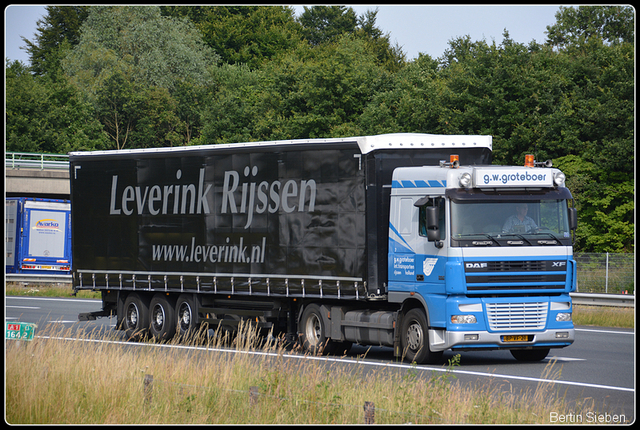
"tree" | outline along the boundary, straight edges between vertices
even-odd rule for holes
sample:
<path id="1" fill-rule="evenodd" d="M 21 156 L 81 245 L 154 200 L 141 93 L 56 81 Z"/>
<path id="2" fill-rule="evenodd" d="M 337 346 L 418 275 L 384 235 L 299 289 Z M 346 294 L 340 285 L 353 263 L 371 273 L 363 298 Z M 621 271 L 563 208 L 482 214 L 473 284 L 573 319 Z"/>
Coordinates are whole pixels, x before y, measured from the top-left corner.
<path id="1" fill-rule="evenodd" d="M 256 122 L 260 120 L 269 122 L 264 117 L 265 113 L 261 105 L 268 97 L 262 94 L 265 88 L 263 83 L 265 79 L 264 73 L 260 70 L 250 70 L 246 64 L 233 65 L 224 64 L 214 71 L 214 79 L 217 83 L 216 91 L 210 95 L 206 101 L 202 116 L 203 132 L 197 143 L 202 144 L 211 144 L 255 141 L 268 139 L 269 131 L 257 129 Z M 277 104 L 281 97 L 276 93 L 276 97 L 270 100 Z"/>
<path id="2" fill-rule="evenodd" d="M 358 122 L 364 134 L 377 134 L 401 132 L 417 132 L 436 133 L 440 128 L 440 118 L 444 116 L 446 108 L 437 102 L 437 96 L 442 90 L 442 82 L 438 77 L 438 62 L 427 55 L 420 54 L 418 58 L 407 65 L 393 75 L 392 85 L 385 91 L 376 92 L 363 111 Z"/>
<path id="3" fill-rule="evenodd" d="M 292 8 L 285 6 L 217 6 L 203 8 L 197 16 L 196 26 L 203 35 L 203 41 L 209 45 L 221 58 L 222 62 L 232 64 L 246 64 L 252 69 L 259 67 L 279 55 L 294 48 L 301 40 L 301 26 L 295 21 Z M 178 13 L 185 9 L 192 9 L 190 6 L 172 12 Z"/>
<path id="4" fill-rule="evenodd" d="M 304 11 L 298 19 L 302 26 L 302 33 L 305 39 L 313 46 L 334 42 L 340 37 L 346 35 L 352 35 L 364 41 L 368 52 L 372 54 L 379 64 L 391 72 L 396 72 L 405 66 L 405 56 L 399 45 L 391 46 L 389 33 L 385 34 L 375 25 L 378 10 L 373 11 L 369 10 L 362 16 L 357 16 L 355 12 L 351 7 L 339 6 L 314 6 L 310 8 L 304 7 Z"/>
<path id="5" fill-rule="evenodd" d="M 574 197 L 579 216 L 576 249 L 585 252 L 634 252 L 634 183 L 632 177 L 621 173 L 604 169 L 596 163 L 588 161 L 577 155 L 569 155 L 554 160 L 554 165 L 562 170 L 567 175 L 567 186 L 571 191 Z"/>
<path id="6" fill-rule="evenodd" d="M 46 6 L 47 13 L 42 19 L 37 21 L 36 36 L 33 42 L 23 37 L 22 39 L 26 44 L 26 50 L 30 57 L 31 69 L 36 75 L 42 75 L 56 71 L 60 68 L 60 61 L 65 55 L 53 55 L 66 43 L 67 49 L 78 44 L 80 39 L 80 29 L 89 14 L 90 6 Z"/>
<path id="7" fill-rule="evenodd" d="M 335 40 L 339 36 L 346 34 L 355 34 L 357 27 L 357 16 L 354 10 L 345 6 L 313 6 L 309 8 L 305 6 L 299 20 L 303 27 L 303 37 L 312 45 L 318 45 Z"/>
<path id="8" fill-rule="evenodd" d="M 92 7 L 91 12 L 82 28 L 81 41 L 63 61 L 64 69 L 72 81 L 95 107 L 97 112 L 116 148 L 120 149 L 133 143 L 137 147 L 165 146 L 188 142 L 192 139 L 194 128 L 185 124 L 177 112 L 180 108 L 173 94 L 184 94 L 185 88 L 192 86 L 206 87 L 211 84 L 211 69 L 217 63 L 217 56 L 202 41 L 200 35 L 190 22 L 184 19 L 161 16 L 159 7 Z M 194 103 L 190 98 L 179 98 L 187 103 Z M 163 103 L 150 103 L 162 99 Z M 148 129 L 155 129 L 155 133 L 149 133 Z"/>
<path id="9" fill-rule="evenodd" d="M 394 73 L 402 69 L 406 64 L 406 58 L 401 47 L 397 43 L 392 46 L 390 39 L 390 33 L 385 34 L 375 25 L 377 17 L 378 9 L 374 11 L 367 10 L 364 15 L 358 17 L 358 28 L 355 35 L 365 41 L 368 49 L 375 57 L 379 65 L 383 66 L 388 71 Z"/>
<path id="10" fill-rule="evenodd" d="M 115 70 L 123 71 L 133 80 L 141 84 L 164 87 L 171 91 L 178 81 L 192 81 L 201 85 L 207 84 L 209 80 L 208 68 L 217 63 L 217 57 L 202 41 L 200 36 L 192 24 L 185 20 L 160 16 L 159 7 L 112 7 L 94 6 L 83 27 L 81 41 L 64 61 L 65 71 L 79 87 L 85 89 L 89 93 Z"/>
<path id="11" fill-rule="evenodd" d="M 578 47 L 590 42 L 595 38 L 599 39 L 609 44 L 634 43 L 634 11 L 632 6 L 581 6 L 577 8 L 561 6 L 555 17 L 557 22 L 551 26 L 547 26 L 547 44 L 559 48 Z"/>
<path id="12" fill-rule="evenodd" d="M 252 72 L 246 69 L 226 67 L 224 75 L 220 75 L 220 89 L 211 99 L 207 110 L 204 140 L 211 142 L 292 139 L 352 135 L 359 134 L 358 119 L 369 100 L 391 80 L 390 74 L 378 65 L 363 41 L 353 36 L 344 35 L 332 43 L 327 43 L 320 46 L 301 45 L 295 50 L 272 61 L 259 70 Z"/>
<path id="13" fill-rule="evenodd" d="M 95 150 L 107 148 L 107 137 L 103 133 L 101 124 L 96 120 L 91 106 L 86 103 L 74 87 L 68 84 L 64 80 L 56 81 L 47 76 L 33 76 L 22 63 L 16 61 L 6 65 L 6 94 L 5 98 L 6 114 L 6 151 L 31 152 L 64 153 L 75 150 Z"/>

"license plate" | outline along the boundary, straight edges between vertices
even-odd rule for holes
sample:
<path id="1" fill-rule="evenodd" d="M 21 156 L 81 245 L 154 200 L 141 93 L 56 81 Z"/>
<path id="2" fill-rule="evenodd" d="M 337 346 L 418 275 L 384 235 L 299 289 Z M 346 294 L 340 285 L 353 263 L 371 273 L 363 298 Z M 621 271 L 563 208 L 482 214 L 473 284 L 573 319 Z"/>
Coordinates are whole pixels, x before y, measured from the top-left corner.
<path id="1" fill-rule="evenodd" d="M 526 342 L 530 340 L 529 337 L 531 336 L 527 335 L 505 335 L 507 336 L 503 336 L 503 341 L 506 342 Z"/>

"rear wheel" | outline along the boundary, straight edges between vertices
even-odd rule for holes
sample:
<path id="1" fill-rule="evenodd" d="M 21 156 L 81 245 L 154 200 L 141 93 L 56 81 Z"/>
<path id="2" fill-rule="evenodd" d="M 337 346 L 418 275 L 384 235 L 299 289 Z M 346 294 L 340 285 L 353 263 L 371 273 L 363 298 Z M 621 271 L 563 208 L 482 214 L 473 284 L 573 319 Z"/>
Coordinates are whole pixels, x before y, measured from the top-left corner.
<path id="1" fill-rule="evenodd" d="M 144 337 L 147 333 L 149 308 L 147 301 L 142 298 L 135 293 L 127 295 L 124 305 L 124 317 L 122 323 L 124 329 L 127 337 L 131 339 L 139 339 Z"/>
<path id="2" fill-rule="evenodd" d="M 177 334 L 181 337 L 186 337 L 194 334 L 197 329 L 197 320 L 195 312 L 195 304 L 191 296 L 186 294 L 180 295 L 176 303 L 176 308 L 177 325 L 176 323 Z"/>
<path id="3" fill-rule="evenodd" d="M 529 362 L 540 361 L 547 357 L 548 353 L 550 352 L 550 348 L 544 348 L 542 349 L 520 350 L 510 350 L 513 357 L 519 361 Z"/>
<path id="4" fill-rule="evenodd" d="M 407 360 L 411 362 L 415 362 L 419 364 L 430 363 L 437 363 L 442 358 L 443 352 L 431 352 L 429 348 L 428 331 L 428 327 L 426 315 L 421 309 L 416 308 L 408 311 L 402 320 L 401 336 L 402 346 Z"/>
<path id="5" fill-rule="evenodd" d="M 149 332 L 156 340 L 165 341 L 170 339 L 176 334 L 176 324 L 174 304 L 170 302 L 166 295 L 158 294 L 152 298 L 150 305 L 150 317 Z"/>

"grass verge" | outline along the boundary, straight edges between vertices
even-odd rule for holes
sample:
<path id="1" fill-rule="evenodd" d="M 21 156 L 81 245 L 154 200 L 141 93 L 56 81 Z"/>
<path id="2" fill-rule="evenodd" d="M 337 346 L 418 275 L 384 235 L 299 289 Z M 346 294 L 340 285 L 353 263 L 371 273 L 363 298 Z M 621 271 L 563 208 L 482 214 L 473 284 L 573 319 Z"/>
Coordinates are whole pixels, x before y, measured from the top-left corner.
<path id="1" fill-rule="evenodd" d="M 606 327 L 625 328 L 635 328 L 635 308 L 631 307 L 612 307 L 600 306 L 578 305 L 573 305 L 573 321 L 575 325 L 582 325 Z"/>
<path id="2" fill-rule="evenodd" d="M 540 383 L 533 391 L 513 393 L 496 384 L 462 385 L 451 371 L 457 364 L 457 358 L 450 361 L 445 372 L 435 372 L 428 377 L 414 369 L 404 372 L 386 368 L 364 373 L 324 361 L 287 358 L 277 343 L 257 344 L 258 338 L 250 328 L 245 327 L 230 346 L 223 335 L 195 342 L 199 345 L 218 348 L 225 345 L 241 351 L 258 348 L 264 355 L 234 354 L 214 351 L 159 347 L 155 345 L 123 345 L 65 340 L 72 334 L 61 331 L 50 337 L 39 337 L 30 342 L 6 341 L 6 421 L 13 424 L 361 424 L 365 422 L 363 404 L 373 402 L 375 424 L 488 424 L 548 424 L 552 414 L 587 413 L 593 409 L 593 404 L 574 405 L 572 411 L 552 383 L 560 374 L 554 362 L 549 363 L 541 376 L 551 382 Z M 151 384 L 144 384 L 145 374 L 154 376 Z"/>

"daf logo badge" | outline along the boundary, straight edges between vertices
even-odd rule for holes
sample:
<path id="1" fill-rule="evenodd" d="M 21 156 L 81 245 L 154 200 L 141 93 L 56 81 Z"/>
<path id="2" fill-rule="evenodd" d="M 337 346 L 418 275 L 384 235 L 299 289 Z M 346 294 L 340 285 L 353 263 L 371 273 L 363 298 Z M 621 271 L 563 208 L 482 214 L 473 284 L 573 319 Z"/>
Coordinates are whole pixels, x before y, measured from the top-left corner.
<path id="1" fill-rule="evenodd" d="M 480 269 L 487 268 L 488 266 L 486 262 L 484 263 L 465 263 L 465 268 L 470 269 Z"/>

